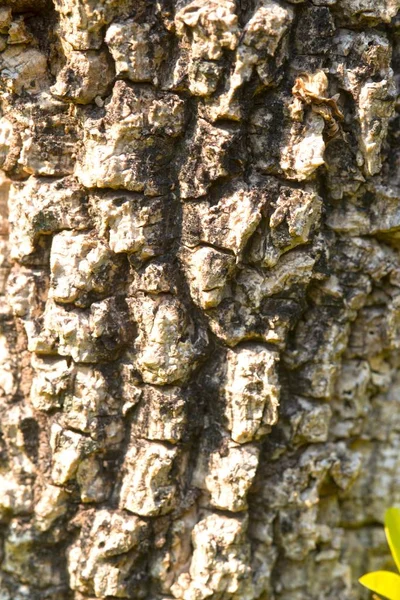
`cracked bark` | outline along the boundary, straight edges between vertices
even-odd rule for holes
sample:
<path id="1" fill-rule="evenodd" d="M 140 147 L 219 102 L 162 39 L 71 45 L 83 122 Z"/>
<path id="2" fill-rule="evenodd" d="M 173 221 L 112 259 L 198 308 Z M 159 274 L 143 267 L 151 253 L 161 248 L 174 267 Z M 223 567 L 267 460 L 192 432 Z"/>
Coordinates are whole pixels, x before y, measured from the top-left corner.
<path id="1" fill-rule="evenodd" d="M 381 525 L 385 507 L 399 503 L 400 398 L 399 156 L 396 75 L 399 63 L 398 0 L 326 0 L 282 2 L 275 0 L 53 0 L 3 0 L 0 7 L 0 165 L 4 174 L 0 189 L 0 398 L 0 600 L 85 600 L 121 598 L 151 600 L 352 600 L 366 598 L 356 580 L 365 571 L 390 565 Z"/>

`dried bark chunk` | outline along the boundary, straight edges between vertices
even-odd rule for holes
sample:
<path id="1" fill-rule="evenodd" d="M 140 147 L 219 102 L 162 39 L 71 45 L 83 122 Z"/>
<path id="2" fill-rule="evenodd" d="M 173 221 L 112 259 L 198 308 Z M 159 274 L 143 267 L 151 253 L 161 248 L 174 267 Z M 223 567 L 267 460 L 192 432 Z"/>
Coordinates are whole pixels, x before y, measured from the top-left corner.
<path id="1" fill-rule="evenodd" d="M 341 18 L 344 23 L 355 24 L 366 23 L 370 26 L 381 22 L 388 23 L 396 14 L 399 8 L 398 0 L 338 0 L 338 12 Z"/>
<path id="2" fill-rule="evenodd" d="M 71 576 L 71 586 L 73 590 L 80 591 L 86 594 L 94 594 L 98 598 L 105 596 L 128 597 L 133 591 L 137 592 L 137 583 L 132 575 L 132 570 L 139 567 L 141 555 L 143 551 L 140 547 L 141 541 L 147 537 L 147 524 L 138 517 L 124 511 L 104 509 L 98 511 L 96 515 L 90 519 L 86 518 L 83 529 L 75 544 L 71 545 L 68 551 L 68 563 Z"/>
<path id="3" fill-rule="evenodd" d="M 151 297 L 139 292 L 136 297 L 129 300 L 133 314 L 139 328 L 139 334 L 135 344 L 136 348 L 134 363 L 146 383 L 161 385 L 186 382 L 189 376 L 196 367 L 204 355 L 208 341 L 206 331 L 191 318 L 182 304 L 177 298 L 167 295 Z"/>
<path id="4" fill-rule="evenodd" d="M 202 119 L 198 119 L 195 130 L 186 142 L 186 161 L 182 166 L 179 173 L 180 191 L 182 199 L 197 198 L 205 195 L 214 182 L 230 173 L 233 174 L 241 171 L 241 157 L 237 145 L 240 141 L 240 133 L 232 127 L 214 127 Z"/>
<path id="5" fill-rule="evenodd" d="M 234 441 L 241 444 L 262 438 L 276 422 L 278 417 L 279 395 L 280 390 L 277 372 L 277 354 L 258 344 L 246 347 L 240 347 L 228 351 L 226 357 L 226 369 L 220 391 L 220 395 L 225 405 L 224 412 L 227 419 L 227 427 Z"/>
<path id="6" fill-rule="evenodd" d="M 132 19 L 128 19 L 121 22 L 114 22 L 107 30 L 105 40 L 115 61 L 116 74 L 136 82 L 152 82 L 157 85 L 161 74 L 160 69 L 167 57 L 168 43 L 167 32 L 160 27 L 154 18 L 154 22 L 139 23 Z"/>
<path id="7" fill-rule="evenodd" d="M 132 430 L 136 438 L 141 438 L 156 441 L 163 441 L 175 444 L 182 440 L 187 428 L 189 408 L 191 409 L 189 393 L 177 387 L 161 388 L 153 386 L 145 386 L 141 391 L 141 402 L 133 417 Z M 194 418 L 193 411 L 191 411 L 190 416 L 191 420 Z"/>
<path id="8" fill-rule="evenodd" d="M 116 280 L 120 266 L 108 246 L 95 239 L 91 233 L 76 233 L 72 231 L 63 231 L 53 237 L 50 259 L 51 282 L 50 295 L 57 303 L 73 303 L 77 306 L 85 307 L 94 300 L 111 294 L 115 289 Z"/>
<path id="9" fill-rule="evenodd" d="M 312 187 L 303 190 L 284 186 L 275 187 L 271 186 L 267 192 L 270 199 L 266 220 L 261 222 L 254 236 L 250 251 L 251 261 L 258 262 L 265 267 L 273 267 L 283 254 L 297 246 L 311 241 L 313 232 L 318 228 L 322 206 L 321 199 Z"/>
<path id="10" fill-rule="evenodd" d="M 381 148 L 386 138 L 389 120 L 393 116 L 395 96 L 393 73 L 390 63 L 391 57 L 391 48 L 386 35 L 374 31 L 357 33 L 346 30 L 338 30 L 335 41 L 337 57 L 331 69 L 339 80 L 341 86 L 353 96 L 356 106 L 356 114 L 360 127 L 356 134 L 363 160 L 358 161 L 363 168 L 366 176 L 376 175 L 381 169 Z"/>
<path id="11" fill-rule="evenodd" d="M 249 239 L 254 232 L 262 217 L 262 210 L 268 199 L 268 186 L 263 187 L 264 180 L 251 177 L 249 183 L 238 181 L 223 187 L 219 194 L 218 201 L 211 204 L 205 200 L 194 203 L 186 203 L 183 208 L 183 231 L 185 244 L 191 247 L 206 243 L 221 249 L 232 252 L 239 260 L 242 256 L 244 249 Z"/>
<path id="12" fill-rule="evenodd" d="M 191 252 L 183 253 L 183 259 L 190 289 L 193 300 L 204 309 L 209 309 L 218 305 L 223 298 L 226 283 L 234 269 L 235 261 L 233 257 L 213 248 L 207 247 L 200 247 Z"/>
<path id="13" fill-rule="evenodd" d="M 24 183 L 14 183 L 10 190 L 10 217 L 13 259 L 22 260 L 34 252 L 36 244 L 40 235 L 48 235 L 64 229 L 84 229 L 89 225 L 89 219 L 85 205 L 86 193 L 74 178 L 59 179 L 37 178 L 32 176 Z"/>
<path id="14" fill-rule="evenodd" d="M 167 197 L 158 197 L 153 199 L 137 194 L 122 191 L 99 194 L 93 194 L 90 200 L 91 210 L 99 235 L 107 241 L 112 251 L 116 253 L 126 252 L 134 259 L 135 263 L 141 263 L 168 250 L 174 236 L 174 227 L 173 212 L 171 208 L 171 199 Z"/>
<path id="15" fill-rule="evenodd" d="M 72 174 L 74 170 L 78 138 L 78 133 L 74 127 L 75 123 L 73 118 L 68 114 L 56 103 L 52 114 L 43 109 L 34 110 L 31 118 L 27 127 L 21 131 L 22 147 L 19 162 L 27 173 L 35 175 L 61 177 Z"/>
<path id="16" fill-rule="evenodd" d="M 30 351 L 40 354 L 54 354 L 58 352 L 61 356 L 71 356 L 75 362 L 94 363 L 103 359 L 112 360 L 118 357 L 131 330 L 113 297 L 102 301 L 93 303 L 88 310 L 76 309 L 71 310 L 55 304 L 51 299 L 47 303 L 42 322 L 32 331 L 28 330 Z"/>
<path id="17" fill-rule="evenodd" d="M 239 445 L 227 439 L 220 447 L 210 452 L 207 447 L 201 447 L 198 460 L 191 484 L 205 491 L 211 496 L 209 502 L 212 507 L 233 512 L 244 511 L 247 507 L 246 497 L 255 475 L 258 464 L 259 448 L 253 444 Z"/>
<path id="18" fill-rule="evenodd" d="M 165 172 L 165 167 L 170 161 L 174 150 L 175 138 L 182 134 L 185 124 L 185 102 L 174 94 L 157 92 L 145 87 L 129 87 L 124 81 L 117 81 L 114 86 L 112 96 L 105 106 L 105 117 L 88 117 L 84 119 L 83 146 L 75 171 L 78 178 L 85 186 L 91 188 L 96 187 L 123 188 L 133 191 L 143 191 L 147 195 L 153 196 L 167 192 L 171 184 L 170 174 Z M 95 170 L 92 165 L 97 165 Z"/>
<path id="19" fill-rule="evenodd" d="M 42 90 L 49 82 L 46 56 L 40 50 L 22 45 L 18 42 L 15 46 L 9 46 L 5 51 L 0 54 L 0 95 L 16 94 L 20 95 L 27 92 L 31 94 L 36 94 Z"/>
<path id="20" fill-rule="evenodd" d="M 213 121 L 220 119 L 231 119 L 239 122 L 243 116 L 243 108 L 240 101 L 240 91 L 243 85 L 249 81 L 256 71 L 263 86 L 272 86 L 278 83 L 280 76 L 279 71 L 288 57 L 288 34 L 293 18 L 293 12 L 289 7 L 285 7 L 273 0 L 261 0 L 257 4 L 254 12 L 243 29 L 235 55 L 233 68 L 222 93 L 206 101 L 205 115 Z M 195 85 L 191 81 L 191 91 L 200 95 L 208 95 L 215 91 L 218 79 L 214 72 L 218 67 L 220 72 L 223 68 L 216 63 L 212 63 L 213 71 L 207 63 L 201 72 L 197 71 Z M 204 61 L 199 64 L 204 65 Z M 191 74 L 189 70 L 189 80 Z"/>
<path id="21" fill-rule="evenodd" d="M 124 462 L 122 486 L 120 496 L 120 507 L 141 516 L 153 516 L 166 514 L 172 510 L 176 504 L 177 500 L 176 496 L 177 486 L 171 472 L 174 461 L 178 453 L 177 448 L 170 448 L 161 443 L 140 441 L 128 449 Z"/>
<path id="22" fill-rule="evenodd" d="M 252 584 L 248 575 L 251 569 L 250 564 L 250 546 L 245 540 L 247 525 L 246 517 L 232 517 L 216 514 L 209 514 L 200 520 L 194 528 L 191 536 L 194 550 L 189 570 L 180 574 L 176 583 L 172 586 L 171 590 L 175 598 L 182 598 L 186 600 L 203 599 L 215 594 L 228 593 L 246 599 L 252 597 Z"/>
<path id="23" fill-rule="evenodd" d="M 88 51 L 84 52 L 72 51 L 67 55 L 67 62 L 63 69 L 58 73 L 56 82 L 51 88 L 51 92 L 54 96 L 80 104 L 86 104 L 91 102 L 98 97 L 104 96 L 108 90 L 114 77 L 114 70 L 110 60 L 105 51 Z"/>

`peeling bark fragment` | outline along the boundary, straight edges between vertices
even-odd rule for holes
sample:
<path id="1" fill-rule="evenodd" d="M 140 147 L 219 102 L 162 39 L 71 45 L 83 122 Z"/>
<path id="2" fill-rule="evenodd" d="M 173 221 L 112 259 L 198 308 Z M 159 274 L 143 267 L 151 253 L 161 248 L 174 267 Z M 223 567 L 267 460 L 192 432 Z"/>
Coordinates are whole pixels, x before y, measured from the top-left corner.
<path id="1" fill-rule="evenodd" d="M 27 424 L 32 417 L 32 412 L 29 408 L 17 406 L 9 407 L 7 414 L 2 416 L 2 443 L 0 482 L 2 491 L 0 502 L 0 514 L 2 519 L 6 518 L 8 512 L 18 515 L 31 514 L 34 507 L 34 493 L 33 486 L 36 475 L 35 452 L 38 448 L 28 447 L 24 433 L 24 423 Z M 37 440 L 32 440 L 36 446 Z"/>
<path id="2" fill-rule="evenodd" d="M 12 169 L 15 165 L 19 155 L 21 142 L 20 137 L 16 129 L 8 119 L 3 116 L 0 120 L 0 161 L 2 169 L 6 172 Z"/>
<path id="3" fill-rule="evenodd" d="M 124 13 L 132 3 L 127 0 L 120 2 L 117 0 L 100 0 L 100 3 L 93 0 L 71 0 L 56 0 L 55 7 L 60 16 L 60 37 L 65 40 L 76 50 L 84 50 L 97 49 L 101 46 L 103 39 L 102 31 L 105 25 L 111 21 L 114 15 Z"/>
<path id="4" fill-rule="evenodd" d="M 338 31 L 334 41 L 337 48 L 337 60 L 334 64 L 332 70 L 338 78 L 341 86 L 353 96 L 356 106 L 356 112 L 360 127 L 357 136 L 360 150 L 363 160 L 358 159 L 359 166 L 364 165 L 364 170 L 367 175 L 374 175 L 381 170 L 381 146 L 386 138 L 389 119 L 393 116 L 395 98 L 396 94 L 393 81 L 393 72 L 390 65 L 391 53 L 391 48 L 386 35 L 375 32 L 368 32 L 356 33 L 344 29 Z"/>
<path id="5" fill-rule="evenodd" d="M 65 514 L 67 510 L 67 503 L 68 495 L 62 488 L 48 484 L 43 491 L 38 502 L 35 507 L 35 523 L 37 528 L 41 531 L 46 531 L 50 529 L 56 519 Z"/>
<path id="6" fill-rule="evenodd" d="M 283 6 L 277 2 L 269 0 L 261 0 L 258 4 L 254 13 L 244 28 L 235 55 L 234 66 L 224 92 L 216 97 L 211 99 L 207 98 L 205 114 L 213 121 L 220 119 L 231 119 L 239 122 L 243 116 L 239 93 L 243 85 L 250 80 L 255 71 L 264 86 L 274 85 L 279 77 L 279 69 L 286 61 L 288 54 L 288 41 L 287 36 L 293 17 L 292 9 Z M 216 63 L 212 63 L 212 67 L 206 63 L 202 62 L 207 67 L 197 71 L 195 84 L 191 82 L 191 93 L 207 96 L 215 91 L 212 87 L 215 80 L 215 89 L 217 81 L 214 72 L 218 67 Z M 192 74 L 189 70 L 189 79 Z M 203 83 L 204 78 L 207 83 Z"/>
<path id="7" fill-rule="evenodd" d="M 244 266 L 238 272 L 235 280 L 231 283 L 223 301 L 215 308 L 209 309 L 207 313 L 209 324 L 214 333 L 229 346 L 236 346 L 239 342 L 250 340 L 270 342 L 280 347 L 284 346 L 288 331 L 295 325 L 301 311 L 299 303 L 313 277 L 319 279 L 318 273 L 314 273 L 315 263 L 319 253 L 317 247 L 310 255 L 302 250 L 289 252 L 273 269 L 263 269 Z M 281 298 L 281 296 L 287 290 L 287 298 Z"/>
<path id="8" fill-rule="evenodd" d="M 400 224 L 400 215 L 398 207 L 400 192 L 397 186 L 387 187 L 376 181 L 362 187 L 357 195 L 352 196 L 351 201 L 337 203 L 339 204 L 331 213 L 328 220 L 329 227 L 338 232 L 346 232 L 352 236 L 375 235 L 395 244 L 399 236 Z"/>
<path id="9" fill-rule="evenodd" d="M 15 104 L 12 96 L 5 95 L 2 100 L 6 115 L 11 109 L 13 126 L 15 130 L 15 140 L 11 140 L 10 154 L 7 158 L 8 165 L 7 169 L 24 178 L 31 175 L 62 177 L 73 173 L 78 141 L 81 135 L 75 128 L 77 123 L 72 115 L 68 113 L 68 107 L 51 97 L 45 92 L 37 99 L 27 96 L 15 99 Z"/>
<path id="10" fill-rule="evenodd" d="M 307 286 L 311 280 L 313 275 L 313 270 L 316 260 L 314 256 L 311 256 L 301 250 L 294 250 L 284 255 L 277 265 L 268 270 L 261 272 L 259 270 L 247 268 L 242 269 L 237 278 L 237 295 L 243 300 L 247 297 L 250 305 L 254 307 L 261 305 L 263 299 L 278 294 L 282 293 L 287 289 L 289 292 L 297 286 Z"/>
<path id="11" fill-rule="evenodd" d="M 7 33 L 11 24 L 12 20 L 12 13 L 11 8 L 6 6 L 2 6 L 0 10 L 0 29 L 1 33 Z"/>
<path id="12" fill-rule="evenodd" d="M 137 292 L 146 292 L 150 294 L 156 294 L 169 293 L 177 296 L 177 273 L 173 264 L 164 261 L 161 259 L 148 262 L 140 269 L 133 273 L 133 280 L 131 288 L 132 293 Z"/>
<path id="13" fill-rule="evenodd" d="M 178 35 L 184 36 L 186 28 L 192 28 L 192 52 L 194 58 L 206 58 L 210 60 L 215 60 L 221 57 L 222 49 L 226 48 L 233 50 L 237 43 L 238 32 L 237 23 L 237 17 L 235 13 L 235 3 L 231 0 L 222 0 L 222 2 L 216 2 L 213 0 L 194 0 L 191 2 L 183 2 L 183 7 L 177 13 L 175 20 Z"/>
<path id="14" fill-rule="evenodd" d="M 332 411 L 328 405 L 315 405 L 301 398 L 299 405 L 303 410 L 298 412 L 291 421 L 293 428 L 294 439 L 299 442 L 306 442 L 310 443 L 327 442 L 329 435 L 329 428 L 332 415 Z"/>
<path id="15" fill-rule="evenodd" d="M 302 112 L 297 116 L 297 105 L 287 96 L 275 94 L 253 111 L 250 119 L 250 141 L 255 160 L 256 167 L 264 173 L 269 174 L 283 176 L 287 179 L 297 181 L 304 181 L 314 178 L 316 170 L 325 163 L 324 153 L 325 149 L 324 131 L 325 125 L 324 119 L 314 112 L 310 111 L 302 119 Z"/>
<path id="16" fill-rule="evenodd" d="M 182 39 L 181 44 L 188 54 L 188 60 L 176 65 L 175 69 L 179 74 L 180 78 L 188 76 L 188 89 L 193 94 L 203 96 L 214 92 L 222 73 L 222 65 L 217 63 L 223 56 L 225 50 L 235 50 L 239 37 L 238 19 L 235 13 L 235 3 L 231 0 L 224 0 L 217 2 L 213 0 L 194 0 L 190 2 L 181 2 L 175 17 L 176 34 Z"/>
<path id="17" fill-rule="evenodd" d="M 51 435 L 52 459 L 52 470 L 51 477 L 54 484 L 60 485 L 64 484 L 74 477 L 81 460 L 84 456 L 88 445 L 94 445 L 82 435 L 72 431 L 64 430 L 58 424 L 53 424 Z"/>
<path id="18" fill-rule="evenodd" d="M 71 381 L 65 394 L 64 403 L 64 411 L 60 418 L 64 426 L 83 433 L 95 434 L 97 422 L 99 417 L 106 417 L 112 415 L 118 416 L 120 407 L 110 396 L 106 380 L 100 370 L 87 366 L 80 365 L 71 369 Z"/>
<path id="19" fill-rule="evenodd" d="M 71 370 L 66 359 L 62 359 L 50 357 L 41 358 L 33 354 L 32 363 L 35 370 L 35 376 L 33 380 L 30 395 L 31 402 L 35 409 L 42 411 L 48 411 L 62 406 L 65 391 L 68 388 Z"/>
<path id="20" fill-rule="evenodd" d="M 359 313 L 352 329 L 349 345 L 348 353 L 349 357 L 366 358 L 380 353 L 390 348 L 395 348 L 399 346 L 400 322 L 400 297 L 396 294 L 392 300 L 389 300 L 386 306 L 384 304 L 385 318 L 382 306 L 371 306 L 363 308 Z"/>
<path id="21" fill-rule="evenodd" d="M 380 171 L 382 164 L 380 154 L 381 146 L 386 137 L 389 120 L 394 115 L 394 107 L 395 89 L 392 81 L 384 81 L 377 83 L 373 82 L 365 84 L 361 89 L 359 99 L 359 118 L 361 126 L 361 148 L 365 161 L 366 170 L 369 175 L 374 175 Z"/>
<path id="22" fill-rule="evenodd" d="M 315 171 L 319 167 L 324 164 L 324 157 L 325 145 L 323 137 L 323 133 L 325 125 L 323 119 L 317 115 L 311 113 L 300 130 L 297 125 L 292 126 L 287 144 L 283 151 L 280 166 L 287 178 L 302 181 L 308 179 Z"/>
<path id="23" fill-rule="evenodd" d="M 287 299 L 277 299 L 257 298 L 255 303 L 248 306 L 242 306 L 239 300 L 234 297 L 227 298 L 215 309 L 210 309 L 207 315 L 209 319 L 209 325 L 214 334 L 229 347 L 233 347 L 243 341 L 261 341 L 274 344 L 280 349 L 285 346 L 288 333 L 296 322 L 301 312 L 299 305 L 295 300 Z M 261 306 L 257 301 L 261 299 Z"/>
<path id="24" fill-rule="evenodd" d="M 338 7 L 343 21 L 357 24 L 365 22 L 369 25 L 374 25 L 381 22 L 388 23 L 395 16 L 399 9 L 399 4 L 397 0 L 383 0 L 379 2 L 375 2 L 371 0 L 338 0 Z"/>
<path id="25" fill-rule="evenodd" d="M 271 60 L 273 56 L 277 62 L 277 66 L 281 66 L 287 57 L 287 48 L 279 52 L 279 47 L 290 28 L 293 17 L 292 9 L 272 0 L 261 0 L 258 4 L 254 13 L 244 28 L 244 36 L 238 50 L 238 60 L 233 77 L 247 71 L 249 62 L 255 64 L 257 72 L 264 85 L 272 84 L 274 72 L 271 68 Z M 249 78 L 247 72 L 244 80 Z"/>

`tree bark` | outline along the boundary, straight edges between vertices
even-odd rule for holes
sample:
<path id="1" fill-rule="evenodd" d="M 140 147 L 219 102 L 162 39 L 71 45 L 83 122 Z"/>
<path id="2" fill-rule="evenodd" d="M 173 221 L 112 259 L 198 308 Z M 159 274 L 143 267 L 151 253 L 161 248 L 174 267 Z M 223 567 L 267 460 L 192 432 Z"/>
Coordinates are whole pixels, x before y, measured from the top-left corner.
<path id="1" fill-rule="evenodd" d="M 1 277 L 0 468 L 0 600 L 83 600 L 125 598 L 136 600 L 351 600 L 366 598 L 356 578 L 370 569 L 390 566 L 381 525 L 385 507 L 400 503 L 399 466 L 400 458 L 400 259 L 400 160 L 395 71 L 399 61 L 397 0 L 281 0 L 3 0 L 0 7 L 0 165 L 5 175 L 0 188 Z"/>

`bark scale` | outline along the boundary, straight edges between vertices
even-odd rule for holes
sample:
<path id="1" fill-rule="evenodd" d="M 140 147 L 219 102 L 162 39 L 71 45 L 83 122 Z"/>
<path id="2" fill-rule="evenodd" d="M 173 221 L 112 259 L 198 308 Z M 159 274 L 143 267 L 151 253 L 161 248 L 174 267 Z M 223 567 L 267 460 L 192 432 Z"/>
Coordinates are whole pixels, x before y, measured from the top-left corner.
<path id="1" fill-rule="evenodd" d="M 399 504 L 400 396 L 399 154 L 395 72 L 399 59 L 397 0 L 317 0 L 313 1 L 240 0 L 5 0 L 0 5 L 0 165 L 6 176 L 0 188 L 1 298 L 0 444 L 1 600 L 77 600 L 121 598 L 151 600 L 354 600 L 365 598 L 355 579 L 367 570 L 389 565 L 381 523 L 386 506 Z"/>

